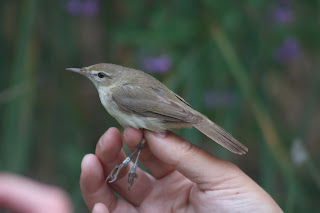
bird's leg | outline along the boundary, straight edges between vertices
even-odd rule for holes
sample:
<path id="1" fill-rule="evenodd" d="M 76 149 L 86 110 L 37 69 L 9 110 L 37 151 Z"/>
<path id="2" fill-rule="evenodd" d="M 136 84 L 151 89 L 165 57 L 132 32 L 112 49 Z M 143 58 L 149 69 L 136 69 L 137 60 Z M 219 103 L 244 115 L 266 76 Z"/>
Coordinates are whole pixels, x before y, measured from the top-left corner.
<path id="1" fill-rule="evenodd" d="M 109 183 L 111 183 L 117 180 L 118 175 L 122 168 L 132 161 L 133 156 L 138 152 L 137 158 L 134 164 L 129 173 L 128 181 L 131 187 L 133 183 L 135 178 L 137 178 L 137 176 L 135 172 L 137 167 L 137 163 L 141 150 L 145 143 L 145 139 L 143 138 L 141 142 L 139 144 L 136 150 L 135 150 L 119 165 L 115 166 L 106 179 L 107 182 L 109 179 Z"/>
<path id="2" fill-rule="evenodd" d="M 136 150 L 135 151 L 139 150 L 138 151 L 138 153 L 134 164 L 130 170 L 128 174 L 128 180 L 129 186 L 128 190 L 129 188 L 129 191 L 134 182 L 137 177 L 138 179 L 138 175 L 136 174 L 137 164 L 141 151 L 145 143 L 145 139 L 143 138 L 141 142 L 139 144 Z"/>

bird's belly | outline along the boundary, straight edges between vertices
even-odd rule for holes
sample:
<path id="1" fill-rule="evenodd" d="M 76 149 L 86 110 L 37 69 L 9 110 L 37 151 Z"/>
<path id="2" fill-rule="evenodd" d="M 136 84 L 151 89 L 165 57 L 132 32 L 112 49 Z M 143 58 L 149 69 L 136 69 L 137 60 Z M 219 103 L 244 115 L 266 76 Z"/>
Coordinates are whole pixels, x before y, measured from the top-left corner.
<path id="1" fill-rule="evenodd" d="M 162 131 L 166 130 L 161 120 L 155 118 L 145 117 L 131 113 L 123 113 L 123 112 L 114 116 L 115 119 L 124 127 L 128 127 L 141 128 L 150 130 L 155 131 Z"/>

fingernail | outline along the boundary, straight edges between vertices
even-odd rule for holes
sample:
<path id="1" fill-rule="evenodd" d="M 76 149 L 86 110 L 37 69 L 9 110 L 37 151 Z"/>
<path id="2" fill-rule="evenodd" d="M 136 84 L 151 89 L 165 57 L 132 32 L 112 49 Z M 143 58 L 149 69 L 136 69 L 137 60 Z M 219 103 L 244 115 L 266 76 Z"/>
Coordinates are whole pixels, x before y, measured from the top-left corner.
<path id="1" fill-rule="evenodd" d="M 99 141 L 100 148 L 101 147 L 103 147 L 103 142 L 102 138 L 104 137 L 101 137 Z"/>
<path id="2" fill-rule="evenodd" d="M 103 147 L 104 145 L 104 143 L 107 132 L 105 132 L 100 138 L 99 143 L 100 147 Z"/>
<path id="3" fill-rule="evenodd" d="M 152 133 L 155 137 L 162 138 L 166 137 L 167 135 L 167 131 L 164 131 L 160 132 L 152 132 Z"/>

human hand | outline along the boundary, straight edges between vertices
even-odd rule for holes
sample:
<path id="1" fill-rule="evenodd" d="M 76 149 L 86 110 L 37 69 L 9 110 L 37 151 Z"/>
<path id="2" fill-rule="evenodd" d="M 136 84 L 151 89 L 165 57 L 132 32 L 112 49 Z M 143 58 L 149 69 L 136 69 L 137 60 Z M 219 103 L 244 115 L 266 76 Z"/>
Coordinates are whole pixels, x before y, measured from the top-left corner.
<path id="1" fill-rule="evenodd" d="M 212 155 L 182 138 L 172 133 L 156 133 L 128 128 L 124 130 L 123 137 L 126 144 L 134 151 L 144 135 L 147 142 L 141 152 L 140 161 L 148 168 L 152 175 L 137 169 L 138 178 L 132 187 L 128 191 L 127 175 L 132 163 L 121 170 L 117 180 L 113 183 L 104 182 L 106 178 L 115 165 L 120 164 L 126 157 L 122 149 L 122 140 L 120 132 L 115 128 L 110 128 L 100 139 L 96 147 L 96 155 L 89 154 L 84 157 L 81 167 L 82 171 L 80 179 L 81 190 L 85 201 L 90 210 L 95 213 L 102 212 L 215 212 L 283 212 L 280 208 L 267 193 L 235 165 Z M 117 197 L 113 191 L 121 195 L 124 199 Z"/>
<path id="2" fill-rule="evenodd" d="M 24 177 L 19 176 L 7 173 L 0 173 L 0 210 L 7 210 L 14 212 L 21 213 L 44 213 L 42 212 L 51 213 L 72 213 L 72 206 L 69 198 L 65 192 L 60 189 L 56 187 L 43 184 Z"/>

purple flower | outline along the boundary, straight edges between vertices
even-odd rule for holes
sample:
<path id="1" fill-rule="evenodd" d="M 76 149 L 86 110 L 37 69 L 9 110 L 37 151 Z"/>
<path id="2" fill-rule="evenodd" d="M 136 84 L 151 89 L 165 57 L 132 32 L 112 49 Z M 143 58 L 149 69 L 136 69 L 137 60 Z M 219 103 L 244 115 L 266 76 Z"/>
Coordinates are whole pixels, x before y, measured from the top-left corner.
<path id="1" fill-rule="evenodd" d="M 284 40 L 284 41 L 279 47 L 274 50 L 273 54 L 274 58 L 280 62 L 284 63 L 292 60 L 297 59 L 301 57 L 301 50 L 300 46 L 298 42 L 295 38 L 291 37 L 289 37 Z"/>
<path id="2" fill-rule="evenodd" d="M 83 14 L 90 16 L 97 14 L 99 11 L 100 2 L 97 0 L 89 0 L 91 1 L 84 2 L 83 5 Z"/>
<path id="3" fill-rule="evenodd" d="M 153 56 L 145 57 L 142 61 L 142 67 L 146 70 L 152 72 L 156 72 L 163 73 L 169 71 L 169 68 L 170 70 L 172 64 L 170 58 L 166 55 L 160 55 L 162 56 L 152 57 Z"/>
<path id="4" fill-rule="evenodd" d="M 218 91 L 210 90 L 206 92 L 205 97 L 205 104 L 207 107 L 214 108 L 221 106 L 233 106 L 236 100 L 236 95 L 234 92 L 230 91 Z"/>
<path id="5" fill-rule="evenodd" d="M 275 22 L 282 24 L 287 24 L 292 22 L 293 18 L 293 13 L 291 9 L 287 7 L 276 7 L 272 12 L 272 16 Z"/>
<path id="6" fill-rule="evenodd" d="M 70 14 L 77 15 L 82 15 L 91 16 L 95 15 L 99 12 L 100 6 L 100 1 L 98 0 L 88 0 L 84 1 L 76 0 L 70 0 L 67 4 L 67 9 Z"/>
<path id="7" fill-rule="evenodd" d="M 74 0 L 72 0 L 67 3 L 67 8 L 68 12 L 72 14 L 76 14 L 79 13 L 80 9 L 81 11 L 82 4 L 81 2 Z"/>

